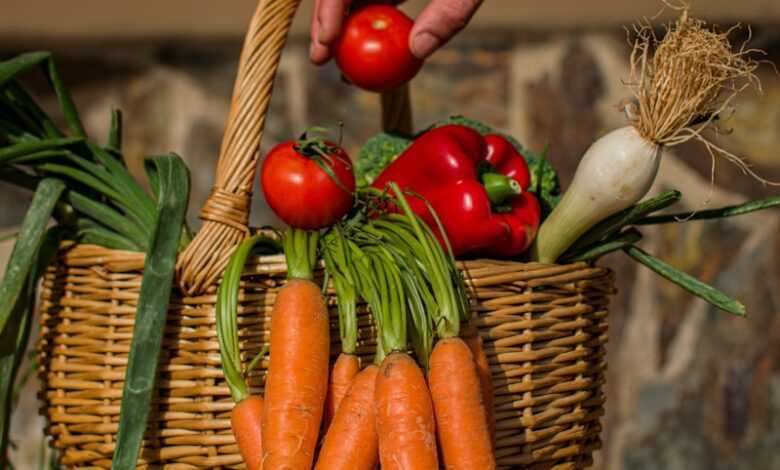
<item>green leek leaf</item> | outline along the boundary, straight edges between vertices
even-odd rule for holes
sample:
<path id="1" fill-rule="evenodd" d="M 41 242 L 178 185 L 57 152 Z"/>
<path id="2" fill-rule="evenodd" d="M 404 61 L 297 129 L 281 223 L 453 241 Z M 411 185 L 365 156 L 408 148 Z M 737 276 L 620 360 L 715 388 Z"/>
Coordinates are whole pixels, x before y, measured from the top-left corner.
<path id="1" fill-rule="evenodd" d="M 23 358 L 29 337 L 32 313 L 34 303 L 32 283 L 29 276 L 24 279 L 23 288 L 10 310 L 10 316 L 7 325 L 0 334 L 0 468 L 8 468 L 10 463 L 6 460 L 8 454 L 7 450 L 9 442 L 10 419 L 13 412 L 13 391 L 20 363 Z"/>
<path id="2" fill-rule="evenodd" d="M 7 89 L 0 89 L 0 103 L 2 103 L 6 111 L 3 115 L 6 115 L 14 122 L 18 123 L 21 128 L 38 139 L 47 137 L 46 132 L 40 122 L 26 110 L 24 104 L 19 102 L 19 99 L 15 96 Z"/>
<path id="3" fill-rule="evenodd" d="M 51 178 L 41 179 L 28 211 L 23 221 L 19 235 L 11 253 L 0 289 L 0 315 L 0 332 L 4 329 L 18 298 L 23 290 L 23 286 L 30 272 L 34 268 L 37 254 L 45 233 L 48 222 L 65 187 L 62 181 Z"/>
<path id="4" fill-rule="evenodd" d="M 0 87 L 6 84 L 9 80 L 22 73 L 49 59 L 52 55 L 48 52 L 31 52 L 17 56 L 14 58 L 6 61 L 0 62 Z"/>
<path id="5" fill-rule="evenodd" d="M 115 151 L 121 152 L 122 142 L 122 114 L 120 110 L 114 109 L 111 114 L 111 121 L 107 143 L 107 147 Z"/>
<path id="6" fill-rule="evenodd" d="M 99 203 L 75 191 L 68 191 L 65 197 L 66 201 L 78 212 L 90 218 L 95 222 L 96 226 L 103 227 L 108 230 L 122 236 L 131 242 L 134 251 L 145 251 L 148 247 L 150 234 L 146 233 L 141 226 L 137 225 L 133 220 L 127 218 L 107 205 Z"/>
<path id="7" fill-rule="evenodd" d="M 53 58 L 49 57 L 47 66 L 48 76 L 51 85 L 54 90 L 59 102 L 65 120 L 72 134 L 78 137 L 87 137 L 75 106 L 69 93 L 63 83 L 60 77 L 58 68 Z"/>
<path id="8" fill-rule="evenodd" d="M 59 138 L 64 137 L 62 133 L 50 117 L 35 101 L 17 80 L 12 80 L 7 85 L 7 90 L 9 94 L 19 106 L 37 122 L 39 123 L 44 135 L 50 138 Z"/>
<path id="9" fill-rule="evenodd" d="M 190 182 L 186 166 L 179 156 L 165 155 L 151 159 L 159 176 L 157 215 L 151 244 L 146 256 L 146 261 L 134 326 L 134 330 L 125 378 L 120 414 L 119 428 L 112 466 L 112 470 L 129 470 L 135 468 L 142 440 L 147 424 L 151 399 L 157 376 L 157 369 L 166 317 L 173 285 L 176 257 L 188 202 Z"/>
<path id="10" fill-rule="evenodd" d="M 40 140 L 29 142 L 25 142 L 0 148 L 0 166 L 14 163 L 17 158 L 47 150 L 62 149 L 83 141 L 81 138 L 71 139 L 53 138 L 55 139 Z"/>
<path id="11" fill-rule="evenodd" d="M 48 235 L 55 232 L 45 230 L 56 204 L 65 187 L 61 181 L 54 179 L 45 179 L 40 182 L 11 253 L 0 288 L 0 369 L 0 468 L 6 468 L 7 449 L 13 390 L 17 372 L 27 344 L 30 329 L 36 282 L 42 268 L 56 249 L 56 239 Z"/>
<path id="12" fill-rule="evenodd" d="M 122 161 L 118 159 L 105 150 L 89 142 L 88 146 L 93 155 L 107 170 L 115 183 L 138 207 L 142 215 L 142 219 L 151 227 L 153 221 L 155 210 L 155 202 L 134 179 Z M 157 183 L 152 183 L 152 187 L 156 187 Z"/>

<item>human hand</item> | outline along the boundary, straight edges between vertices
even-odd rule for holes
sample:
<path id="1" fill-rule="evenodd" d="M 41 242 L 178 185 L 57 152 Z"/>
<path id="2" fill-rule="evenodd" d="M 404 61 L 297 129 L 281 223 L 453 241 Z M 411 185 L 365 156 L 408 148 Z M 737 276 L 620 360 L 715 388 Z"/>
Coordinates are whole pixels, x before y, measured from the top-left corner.
<path id="1" fill-rule="evenodd" d="M 418 17 L 411 32 L 409 46 L 412 53 L 420 59 L 425 59 L 440 47 L 447 43 L 450 39 L 467 25 L 473 15 L 484 0 L 430 0 L 430 2 Z M 363 3 L 400 3 L 404 0 L 374 0 L 369 2 L 357 0 L 316 0 L 311 30 L 310 60 L 316 64 L 323 64 L 331 58 L 331 47 L 338 37 L 346 14 L 351 6 Z"/>

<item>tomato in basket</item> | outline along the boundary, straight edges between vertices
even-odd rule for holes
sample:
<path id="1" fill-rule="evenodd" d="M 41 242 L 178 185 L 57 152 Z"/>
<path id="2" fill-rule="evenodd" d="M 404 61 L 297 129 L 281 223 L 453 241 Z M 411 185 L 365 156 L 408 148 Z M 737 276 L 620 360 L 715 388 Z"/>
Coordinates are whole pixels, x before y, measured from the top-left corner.
<path id="1" fill-rule="evenodd" d="M 282 142 L 269 151 L 263 162 L 261 170 L 261 186 L 267 202 L 276 215 L 290 226 L 306 230 L 317 230 L 334 224 L 350 210 L 354 201 L 355 179 L 351 162 L 346 152 L 338 144 L 318 138 L 307 138 L 305 134 L 301 139 Z"/>
<path id="2" fill-rule="evenodd" d="M 335 60 L 345 77 L 358 87 L 371 91 L 379 92 L 388 91 L 403 85 L 414 77 L 421 68 L 423 61 L 415 57 L 409 49 L 409 37 L 414 22 L 401 11 L 392 5 L 375 4 L 358 9 L 350 14 L 334 47 Z"/>

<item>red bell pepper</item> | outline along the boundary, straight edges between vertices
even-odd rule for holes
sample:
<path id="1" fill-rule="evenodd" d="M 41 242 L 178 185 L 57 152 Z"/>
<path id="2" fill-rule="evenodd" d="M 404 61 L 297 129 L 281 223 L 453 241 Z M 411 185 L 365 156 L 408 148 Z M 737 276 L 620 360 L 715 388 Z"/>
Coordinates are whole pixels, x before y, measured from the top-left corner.
<path id="1" fill-rule="evenodd" d="M 539 203 L 533 194 L 527 191 L 530 181 L 530 173 L 526 161 L 505 138 L 497 135 L 483 136 L 471 128 L 459 125 L 447 125 L 428 131 L 421 136 L 378 176 L 372 186 L 383 190 L 391 180 L 412 194 L 408 199 L 413 210 L 437 232 L 437 225 L 425 201 L 434 209 L 447 234 L 455 256 L 476 255 L 505 257 L 519 255 L 531 245 L 539 226 L 541 214 Z"/>

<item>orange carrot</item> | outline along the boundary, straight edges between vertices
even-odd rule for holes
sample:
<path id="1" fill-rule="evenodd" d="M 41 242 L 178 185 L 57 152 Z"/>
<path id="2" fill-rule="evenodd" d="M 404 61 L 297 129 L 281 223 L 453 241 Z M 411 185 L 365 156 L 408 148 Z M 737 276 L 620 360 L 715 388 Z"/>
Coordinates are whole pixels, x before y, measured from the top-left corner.
<path id="1" fill-rule="evenodd" d="M 458 337 L 439 340 L 435 346 L 430 360 L 429 381 L 432 399 L 434 404 L 440 448 L 445 468 L 455 470 L 494 470 L 496 465 L 482 401 L 480 383 L 473 357 L 468 345 Z"/>
<path id="2" fill-rule="evenodd" d="M 472 353 L 481 385 L 482 397 L 488 428 L 491 437 L 491 441 L 495 447 L 495 440 L 496 424 L 495 419 L 492 374 L 488 360 L 484 348 L 483 338 L 478 333 L 477 328 L 472 325 L 468 325 L 461 332 L 461 336 L 467 344 Z"/>
<path id="3" fill-rule="evenodd" d="M 421 370 L 412 358 L 404 353 L 392 352 L 383 361 L 378 374 L 375 393 L 376 413 L 376 422 L 381 466 L 382 470 L 439 470 L 435 433 L 435 421 L 431 396 Z"/>
<path id="4" fill-rule="evenodd" d="M 469 318 L 469 304 L 463 280 L 450 250 L 443 251 L 430 230 L 425 230 L 422 223 L 414 217 L 409 218 L 419 241 L 423 241 L 424 248 L 419 250 L 420 260 L 430 280 L 431 293 L 435 301 L 434 308 L 427 307 L 428 322 L 414 321 L 417 336 L 421 337 L 429 333 L 428 329 L 434 327 L 439 340 L 433 348 L 429 361 L 429 374 L 430 396 L 434 406 L 437 432 L 443 462 L 446 469 L 490 470 L 495 469 L 495 461 L 482 398 L 481 386 L 473 356 L 465 342 L 459 338 L 460 323 Z M 412 214 L 411 208 L 397 185 L 391 182 L 391 188 L 405 214 Z M 380 431 L 380 456 L 382 451 L 382 435 Z"/>
<path id="5" fill-rule="evenodd" d="M 355 377 L 349 390 L 338 409 L 324 440 L 315 470 L 374 470 L 378 462 L 378 446 L 375 419 L 374 398 L 377 373 L 379 369 L 376 365 L 370 365 Z"/>
<path id="6" fill-rule="evenodd" d="M 279 292 L 272 313 L 270 348 L 271 352 L 265 391 L 265 403 L 262 428 L 264 455 L 264 468 L 271 470 L 309 470 L 312 465 L 327 391 L 329 352 L 330 347 L 328 313 L 319 285 L 304 279 L 291 279 Z"/>
<path id="7" fill-rule="evenodd" d="M 345 353 L 341 353 L 337 359 L 331 371 L 325 408 L 325 428 L 326 430 L 335 416 L 342 400 L 347 393 L 352 383 L 356 376 L 360 371 L 360 361 L 359 357 L 353 354 Z"/>
<path id="8" fill-rule="evenodd" d="M 263 399 L 256 396 L 249 396 L 234 407 L 231 413 L 231 426 L 241 454 L 245 463 L 247 470 L 261 470 L 263 461 L 262 442 L 261 422 L 263 407 Z"/>

